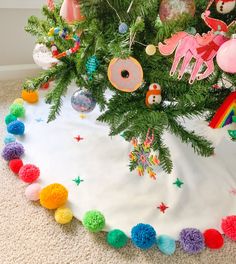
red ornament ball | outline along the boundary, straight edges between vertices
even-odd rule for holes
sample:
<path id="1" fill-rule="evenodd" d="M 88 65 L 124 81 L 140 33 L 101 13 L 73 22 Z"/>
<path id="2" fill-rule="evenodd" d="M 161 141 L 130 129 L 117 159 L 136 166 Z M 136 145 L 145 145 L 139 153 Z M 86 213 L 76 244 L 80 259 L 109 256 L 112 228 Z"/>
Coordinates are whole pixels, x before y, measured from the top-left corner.
<path id="1" fill-rule="evenodd" d="M 222 235 L 218 230 L 214 229 L 209 229 L 205 231 L 203 235 L 204 235 L 205 243 L 206 246 L 211 249 L 218 249 L 222 248 L 224 244 L 224 240 Z"/>
<path id="2" fill-rule="evenodd" d="M 35 181 L 39 178 L 40 174 L 40 172 L 39 168 L 34 165 L 30 164 L 29 164 L 22 166 L 19 172 L 19 178 L 23 181 L 27 183 L 31 183 Z"/>
<path id="3" fill-rule="evenodd" d="M 228 217 L 222 220 L 222 222 L 221 227 L 225 235 L 231 239 L 235 241 L 236 241 L 236 216 L 228 216 Z"/>
<path id="4" fill-rule="evenodd" d="M 47 82 L 41 85 L 41 89 L 48 89 L 50 85 L 50 82 Z"/>
<path id="5" fill-rule="evenodd" d="M 23 163 L 21 159 L 14 159 L 10 161 L 9 164 L 8 163 L 10 169 L 13 173 L 18 174 L 19 172 L 19 171 L 23 165 Z"/>

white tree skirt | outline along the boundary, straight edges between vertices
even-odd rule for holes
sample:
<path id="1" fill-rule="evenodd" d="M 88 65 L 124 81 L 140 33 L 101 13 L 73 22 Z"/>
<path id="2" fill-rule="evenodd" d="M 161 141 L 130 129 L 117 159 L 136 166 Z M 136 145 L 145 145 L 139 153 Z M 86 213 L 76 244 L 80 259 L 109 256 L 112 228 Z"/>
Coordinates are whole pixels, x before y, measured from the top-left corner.
<path id="1" fill-rule="evenodd" d="M 132 227 L 140 222 L 151 224 L 156 230 L 158 234 L 167 234 L 176 239 L 182 228 L 195 227 L 203 231 L 208 228 L 216 228 L 220 230 L 221 218 L 236 213 L 236 196 L 232 193 L 232 189 L 236 188 L 235 160 L 236 154 L 236 145 L 229 140 L 223 139 L 218 145 L 214 156 L 207 158 L 200 157 L 194 154 L 192 148 L 183 144 L 175 137 L 169 134 L 165 134 L 166 142 L 170 149 L 174 166 L 173 172 L 169 175 L 160 170 L 156 182 L 147 175 L 140 178 L 135 170 L 132 174 L 129 170 L 129 152 L 133 147 L 120 136 L 108 137 L 109 130 L 107 126 L 96 121 L 99 114 L 98 107 L 84 119 L 80 119 L 80 114 L 72 109 L 70 102 L 71 95 L 77 88 L 72 86 L 65 99 L 61 114 L 54 122 L 46 123 L 49 111 L 49 106 L 45 104 L 42 98 L 39 103 L 33 105 L 25 104 L 26 112 L 25 124 L 26 128 L 25 136 L 20 139 L 26 150 L 24 162 L 37 165 L 41 171 L 40 183 L 44 186 L 53 183 L 62 183 L 69 191 L 69 205 L 73 212 L 75 217 L 81 220 L 86 211 L 96 209 L 102 212 L 106 219 L 106 230 L 118 228 L 124 231 L 129 235 Z M 169 207 L 164 214 L 157 208 L 162 202 Z M 174 183 L 178 177 L 185 183 L 179 189 Z M 78 185 L 72 180 L 79 176 L 85 181 Z M 73 138 L 79 135 L 85 139 L 78 142 Z M 216 131 L 219 137 L 223 132 Z"/>

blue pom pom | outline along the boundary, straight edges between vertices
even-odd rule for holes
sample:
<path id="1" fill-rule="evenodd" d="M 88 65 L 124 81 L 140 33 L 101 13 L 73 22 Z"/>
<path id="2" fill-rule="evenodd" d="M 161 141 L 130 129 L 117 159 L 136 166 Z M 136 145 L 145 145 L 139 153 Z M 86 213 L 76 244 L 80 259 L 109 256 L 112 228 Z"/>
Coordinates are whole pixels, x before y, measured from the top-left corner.
<path id="1" fill-rule="evenodd" d="M 170 237 L 166 235 L 160 235 L 159 237 L 158 235 L 157 241 L 157 245 L 159 249 L 162 253 L 166 255 L 170 255 L 174 254 L 174 253 L 176 249 L 176 245 L 175 240 Z"/>
<path id="2" fill-rule="evenodd" d="M 140 223 L 132 228 L 131 233 L 131 239 L 134 245 L 141 249 L 145 250 L 151 248 L 156 242 L 156 233 L 154 229 L 151 225 L 145 224 Z"/>
<path id="3" fill-rule="evenodd" d="M 23 135 L 25 130 L 25 126 L 24 123 L 23 123 L 20 121 L 17 120 L 12 122 L 7 126 L 7 129 L 8 133 L 16 135 Z"/>
<path id="4" fill-rule="evenodd" d="M 128 31 L 128 27 L 126 23 L 124 23 L 124 22 L 120 24 L 119 27 L 119 33 L 124 34 Z"/>
<path id="5" fill-rule="evenodd" d="M 8 144 L 16 141 L 16 139 L 13 135 L 9 134 L 5 136 L 4 141 L 5 145 L 7 145 Z"/>

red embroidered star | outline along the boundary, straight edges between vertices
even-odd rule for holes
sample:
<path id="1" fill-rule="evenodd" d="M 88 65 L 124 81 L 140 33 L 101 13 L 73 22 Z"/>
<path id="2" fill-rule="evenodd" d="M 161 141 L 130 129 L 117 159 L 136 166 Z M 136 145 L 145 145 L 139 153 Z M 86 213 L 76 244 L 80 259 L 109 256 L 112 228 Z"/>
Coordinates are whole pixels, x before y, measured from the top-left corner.
<path id="1" fill-rule="evenodd" d="M 79 135 L 76 137 L 74 138 L 79 142 L 84 139 L 85 138 L 83 138 Z"/>
<path id="2" fill-rule="evenodd" d="M 170 207 L 167 206 L 162 202 L 159 207 L 157 207 L 162 213 L 166 213 L 164 212 Z"/>

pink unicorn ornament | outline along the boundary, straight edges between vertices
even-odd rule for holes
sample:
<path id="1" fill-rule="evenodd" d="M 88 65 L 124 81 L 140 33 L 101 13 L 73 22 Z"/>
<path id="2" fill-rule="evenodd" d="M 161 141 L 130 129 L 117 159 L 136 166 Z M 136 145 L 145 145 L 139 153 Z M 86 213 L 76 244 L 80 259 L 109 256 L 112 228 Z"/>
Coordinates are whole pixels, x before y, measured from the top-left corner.
<path id="1" fill-rule="evenodd" d="M 60 12 L 61 17 L 69 24 L 71 24 L 77 21 L 80 21 L 84 19 L 84 18 L 81 13 L 80 9 L 79 0 L 64 0 L 64 1 L 61 7 Z"/>
<path id="2" fill-rule="evenodd" d="M 172 76 L 178 71 L 178 80 L 182 79 L 183 75 L 190 69 L 191 75 L 189 81 L 190 84 L 193 84 L 196 79 L 201 80 L 206 78 L 211 75 L 214 71 L 214 59 L 221 45 L 229 39 L 224 36 L 225 31 L 229 28 L 223 28 L 224 24 L 220 21 L 209 17 L 210 12 L 208 11 L 203 14 L 203 18 L 207 23 L 213 30 L 203 35 L 197 34 L 195 36 L 191 35 L 186 32 L 179 32 L 175 34 L 170 38 L 164 41 L 164 44 L 160 43 L 158 45 L 160 53 L 165 56 L 171 55 L 176 50 L 174 59 L 170 74 Z M 191 63 L 192 59 L 195 59 L 194 65 L 191 68 Z M 183 58 L 182 66 L 178 68 L 179 64 Z M 221 31 L 216 31 L 217 28 Z"/>

